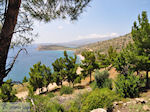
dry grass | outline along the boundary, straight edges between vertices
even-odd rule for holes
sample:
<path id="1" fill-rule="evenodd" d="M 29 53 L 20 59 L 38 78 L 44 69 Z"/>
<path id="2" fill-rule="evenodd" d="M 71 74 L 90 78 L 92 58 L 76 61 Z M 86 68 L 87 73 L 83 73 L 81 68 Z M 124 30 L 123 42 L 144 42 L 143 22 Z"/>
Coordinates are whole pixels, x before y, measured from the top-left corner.
<path id="1" fill-rule="evenodd" d="M 26 83 L 16 85 L 15 84 L 13 88 L 16 89 L 17 93 L 22 92 L 28 91 L 28 90 L 27 86 L 29 85 L 26 81 Z"/>

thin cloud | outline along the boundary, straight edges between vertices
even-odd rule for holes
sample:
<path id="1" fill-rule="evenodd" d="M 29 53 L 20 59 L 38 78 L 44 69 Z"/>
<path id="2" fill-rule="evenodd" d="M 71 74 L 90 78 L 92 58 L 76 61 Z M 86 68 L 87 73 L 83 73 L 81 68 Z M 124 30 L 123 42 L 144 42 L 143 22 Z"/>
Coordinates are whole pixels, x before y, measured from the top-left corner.
<path id="1" fill-rule="evenodd" d="M 120 35 L 116 33 L 104 34 L 106 35 L 97 34 L 93 33 L 95 34 L 90 34 L 83 36 L 81 36 L 81 35 L 76 38 L 79 39 L 86 39 L 95 38 L 99 38 L 112 37 L 116 37 Z"/>
<path id="2" fill-rule="evenodd" d="M 61 29 L 59 30 L 63 29 L 63 26 L 58 26 L 58 29 Z"/>

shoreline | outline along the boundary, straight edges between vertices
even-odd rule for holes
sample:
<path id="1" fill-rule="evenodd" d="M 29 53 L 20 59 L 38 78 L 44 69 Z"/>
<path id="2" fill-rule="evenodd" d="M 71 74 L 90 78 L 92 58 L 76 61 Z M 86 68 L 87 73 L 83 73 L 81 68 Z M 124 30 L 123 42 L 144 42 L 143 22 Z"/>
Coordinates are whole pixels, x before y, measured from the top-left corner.
<path id="1" fill-rule="evenodd" d="M 85 59 L 81 54 L 76 55 L 79 57 L 81 61 Z"/>

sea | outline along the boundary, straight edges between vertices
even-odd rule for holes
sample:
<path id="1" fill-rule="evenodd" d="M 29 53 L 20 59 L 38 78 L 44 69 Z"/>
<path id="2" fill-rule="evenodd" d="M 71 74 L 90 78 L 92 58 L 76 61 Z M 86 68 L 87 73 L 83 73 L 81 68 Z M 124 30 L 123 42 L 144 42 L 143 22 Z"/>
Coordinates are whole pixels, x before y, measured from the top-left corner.
<path id="1" fill-rule="evenodd" d="M 44 64 L 52 69 L 53 72 L 53 70 L 52 63 L 57 59 L 61 57 L 64 57 L 64 51 L 60 50 L 60 51 L 58 50 L 40 51 L 36 49 L 38 45 L 28 45 L 30 46 L 23 47 L 21 48 L 26 48 L 27 52 L 27 54 L 25 51 L 21 51 L 11 71 L 8 75 L 4 80 L 7 81 L 5 80 L 12 79 L 14 81 L 22 81 L 25 75 L 28 79 L 29 77 L 30 68 L 34 66 L 33 65 L 39 62 L 41 62 L 41 64 Z M 17 52 L 21 49 L 20 47 L 17 47 L 10 49 L 8 54 L 7 65 L 9 66 L 15 56 L 16 56 Z M 74 51 L 67 51 L 68 55 L 70 56 L 74 56 Z M 77 63 L 81 62 L 80 61 L 79 56 L 77 59 Z"/>

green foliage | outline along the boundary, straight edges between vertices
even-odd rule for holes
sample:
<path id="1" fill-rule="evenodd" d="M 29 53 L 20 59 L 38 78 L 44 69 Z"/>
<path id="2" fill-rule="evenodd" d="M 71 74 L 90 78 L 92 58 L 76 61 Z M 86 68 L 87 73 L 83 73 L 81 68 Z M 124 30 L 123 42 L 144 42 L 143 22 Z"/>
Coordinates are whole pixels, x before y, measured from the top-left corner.
<path id="1" fill-rule="evenodd" d="M 26 76 L 25 76 L 22 82 L 24 83 L 29 81 L 28 80 Z"/>
<path id="2" fill-rule="evenodd" d="M 133 42 L 134 40 L 134 45 L 136 49 L 137 54 L 137 58 L 143 63 L 138 63 L 143 66 L 139 66 L 141 67 L 140 70 L 142 70 L 146 71 L 147 74 L 146 75 L 147 80 L 146 85 L 148 89 L 149 86 L 148 73 L 150 70 L 150 44 L 149 45 L 150 41 L 150 25 L 146 11 L 143 11 L 142 14 L 142 18 L 139 14 L 138 19 L 138 25 L 137 22 L 134 22 L 134 24 L 132 28 L 132 33 L 131 31 Z"/>
<path id="3" fill-rule="evenodd" d="M 50 92 L 46 95 L 50 98 L 51 98 L 55 96 L 52 92 Z"/>
<path id="4" fill-rule="evenodd" d="M 81 68 L 83 69 L 81 72 L 83 76 L 84 77 L 88 77 L 86 76 L 90 75 L 90 83 L 91 81 L 91 77 L 92 73 L 95 69 L 99 68 L 98 63 L 97 65 L 96 58 L 94 52 L 88 51 L 84 51 L 86 52 L 82 52 L 82 56 L 86 59 L 82 60 Z"/>
<path id="5" fill-rule="evenodd" d="M 104 89 L 96 89 L 89 94 L 83 102 L 81 112 L 89 112 L 94 109 L 101 108 L 107 108 L 108 110 L 110 109 L 111 111 L 113 104 L 113 103 L 115 100 L 119 100 L 119 99 L 118 95 L 114 94 L 116 93 L 106 88 L 102 88 Z"/>
<path id="6" fill-rule="evenodd" d="M 17 97 L 15 96 L 16 92 L 14 89 L 13 91 L 13 87 L 12 80 L 8 80 L 3 84 L 2 85 L 0 89 L 0 99 L 4 102 L 13 102 L 17 101 Z"/>
<path id="7" fill-rule="evenodd" d="M 48 22 L 55 19 L 61 19 L 59 18 L 65 19 L 70 17 L 71 20 L 76 20 L 79 15 L 84 11 L 84 9 L 88 4 L 91 0 L 73 0 L 75 1 L 69 0 L 64 0 L 60 1 L 54 0 L 50 1 L 38 0 L 30 0 L 26 1 L 23 5 L 24 10 L 29 13 L 32 17 L 37 19 L 41 21 L 41 20 L 45 20 L 43 21 Z"/>
<path id="8" fill-rule="evenodd" d="M 117 56 L 115 59 L 113 66 L 115 67 L 118 72 L 123 73 L 125 72 L 125 69 L 128 65 L 129 64 L 126 57 L 127 54 L 123 51 L 121 51 Z"/>
<path id="9" fill-rule="evenodd" d="M 97 86 L 99 88 L 107 88 L 112 89 L 112 81 L 113 80 L 109 79 L 109 75 L 108 71 L 105 70 L 101 72 L 98 71 L 100 70 L 96 70 L 95 73 L 95 83 L 96 81 L 95 86 Z M 95 88 L 95 87 L 94 86 L 94 88 Z"/>
<path id="10" fill-rule="evenodd" d="M 108 58 L 110 63 L 113 64 L 115 59 L 117 55 L 117 53 L 116 49 L 114 49 L 111 45 L 108 50 Z"/>
<path id="11" fill-rule="evenodd" d="M 131 74 L 132 75 L 126 75 L 128 76 L 122 75 L 118 75 L 117 79 L 115 83 L 116 91 L 119 95 L 120 93 L 120 96 L 125 97 L 125 98 L 128 97 L 132 98 L 140 96 L 139 95 L 140 91 L 139 91 L 141 86 L 141 82 L 139 77 L 137 76 L 135 76 Z"/>
<path id="12" fill-rule="evenodd" d="M 59 104 L 58 103 L 54 101 L 50 101 L 50 98 L 47 96 L 35 95 L 37 96 L 32 97 L 33 101 L 35 106 L 31 105 L 33 106 L 31 106 L 32 108 L 31 107 L 32 111 L 36 112 L 34 111 L 39 112 L 65 112 L 64 108 Z M 34 108 L 35 107 L 35 110 Z"/>
<path id="13" fill-rule="evenodd" d="M 109 66 L 110 64 L 110 62 L 107 55 L 105 54 L 103 54 L 99 52 L 97 53 L 97 57 L 98 63 L 100 68 L 105 68 Z"/>
<path id="14" fill-rule="evenodd" d="M 77 96 L 73 101 L 69 102 L 70 107 L 68 111 L 69 112 L 80 112 L 82 107 L 82 105 L 84 101 L 89 94 L 89 92 L 87 91 L 81 94 L 78 94 Z"/>
<path id="15" fill-rule="evenodd" d="M 76 73 L 78 66 L 77 62 L 75 61 L 77 61 L 77 57 L 76 55 L 73 57 L 69 56 L 71 57 L 69 57 L 66 51 L 64 51 L 64 58 L 62 58 L 62 57 L 56 60 L 52 65 L 53 65 L 54 73 L 53 78 L 54 76 L 54 81 L 55 81 L 57 85 L 62 85 L 62 82 L 66 80 L 70 83 L 74 84 L 73 85 L 73 87 L 75 83 L 80 83 L 81 79 L 79 75 Z"/>
<path id="16" fill-rule="evenodd" d="M 69 86 L 62 86 L 60 90 L 60 95 L 67 94 L 72 94 L 73 92 L 73 88 L 72 88 Z"/>
<path id="17" fill-rule="evenodd" d="M 34 91 L 38 88 L 41 88 L 45 86 L 47 87 L 50 82 L 53 82 L 52 76 L 50 68 L 45 66 L 46 65 L 41 65 L 41 62 L 36 63 L 38 64 L 33 65 L 33 68 L 30 68 L 30 72 L 29 73 L 30 76 L 29 80 L 29 84 L 33 87 Z"/>
<path id="18" fill-rule="evenodd" d="M 65 79 L 66 75 L 65 68 L 65 62 L 64 64 L 65 61 L 62 57 L 58 59 L 53 63 L 52 64 L 54 71 L 53 75 L 54 81 L 57 85 L 62 85 L 62 83 Z"/>
<path id="19" fill-rule="evenodd" d="M 65 59 L 64 57 L 65 63 L 65 69 L 66 73 L 65 71 L 66 75 L 66 78 L 69 83 L 71 82 L 73 85 L 73 87 L 75 83 L 80 83 L 81 79 L 79 75 L 77 73 L 78 64 L 77 63 L 77 57 L 75 54 L 74 58 L 70 56 L 70 58 L 68 55 L 66 51 L 64 51 L 64 53 Z"/>

